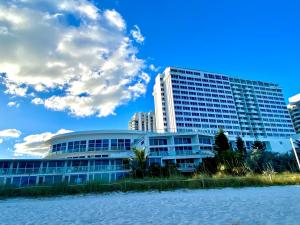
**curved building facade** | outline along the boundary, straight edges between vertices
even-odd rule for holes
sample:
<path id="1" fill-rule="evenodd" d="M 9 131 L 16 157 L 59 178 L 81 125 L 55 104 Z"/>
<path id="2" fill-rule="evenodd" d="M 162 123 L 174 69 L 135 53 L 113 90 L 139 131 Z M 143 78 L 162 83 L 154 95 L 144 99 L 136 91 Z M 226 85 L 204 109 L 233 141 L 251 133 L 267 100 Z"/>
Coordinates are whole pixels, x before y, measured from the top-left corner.
<path id="1" fill-rule="evenodd" d="M 193 172 L 205 157 L 211 157 L 214 155 L 212 151 L 213 136 L 206 134 L 192 132 L 180 133 L 155 133 L 127 130 L 129 131 L 90 131 L 74 132 L 58 135 L 47 141 L 49 148 L 47 156 L 41 159 L 14 159 L 0 160 L 0 184 L 13 185 L 18 187 L 29 185 L 47 185 L 62 182 L 66 182 L 72 184 L 79 184 L 92 181 L 113 182 L 128 175 L 130 171 L 130 162 L 134 157 L 133 149 L 136 148 L 145 150 L 148 164 L 157 163 L 162 166 L 171 163 L 176 164 L 179 171 L 186 172 Z"/>

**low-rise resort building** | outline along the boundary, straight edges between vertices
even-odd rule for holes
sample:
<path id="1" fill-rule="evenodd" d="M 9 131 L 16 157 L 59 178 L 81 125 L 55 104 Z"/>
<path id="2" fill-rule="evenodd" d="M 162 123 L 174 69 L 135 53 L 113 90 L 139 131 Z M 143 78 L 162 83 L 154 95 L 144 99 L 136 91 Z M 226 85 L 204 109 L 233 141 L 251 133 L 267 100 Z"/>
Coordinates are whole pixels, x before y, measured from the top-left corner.
<path id="1" fill-rule="evenodd" d="M 157 163 L 162 166 L 171 163 L 176 164 L 179 171 L 184 172 L 193 172 L 201 162 L 202 158 L 214 156 L 212 149 L 213 135 L 196 132 L 176 133 L 158 133 L 126 130 L 128 131 L 94 131 L 72 132 L 55 136 L 48 141 L 49 149 L 47 156 L 41 159 L 4 159 L 0 160 L 0 184 L 11 185 L 18 187 L 30 185 L 50 185 L 55 183 L 66 182 L 72 184 L 79 184 L 91 181 L 113 182 L 128 175 L 130 171 L 130 162 L 134 157 L 133 148 L 146 150 L 148 164 Z"/>

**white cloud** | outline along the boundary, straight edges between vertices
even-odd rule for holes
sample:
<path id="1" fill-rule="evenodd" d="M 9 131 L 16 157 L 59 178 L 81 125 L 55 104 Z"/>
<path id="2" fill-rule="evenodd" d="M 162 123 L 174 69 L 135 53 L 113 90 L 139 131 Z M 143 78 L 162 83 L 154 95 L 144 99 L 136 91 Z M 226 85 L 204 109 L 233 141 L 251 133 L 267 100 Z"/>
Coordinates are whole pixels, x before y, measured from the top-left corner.
<path id="1" fill-rule="evenodd" d="M 22 87 L 20 86 L 16 83 L 14 83 L 10 81 L 6 80 L 6 83 L 5 84 L 7 89 L 5 91 L 6 95 L 7 94 L 15 95 L 23 97 L 27 95 L 26 94 L 28 89 L 27 87 Z M 0 62 L 0 69 L 2 68 Z M 1 36 L 0 39 L 1 41 Z M 3 71 L 5 71 L 4 69 Z"/>
<path id="2" fill-rule="evenodd" d="M 150 70 L 155 72 L 159 72 L 157 71 L 161 68 L 160 67 L 156 67 L 152 64 L 150 64 L 149 67 Z"/>
<path id="3" fill-rule="evenodd" d="M 125 26 L 125 22 L 121 16 L 117 11 L 113 10 L 106 10 L 104 13 L 105 18 L 107 19 L 110 24 L 116 27 L 120 30 L 121 30 L 125 29 L 126 25 Z"/>
<path id="4" fill-rule="evenodd" d="M 4 143 L 3 142 L 3 139 L 0 139 L 0 144 Z"/>
<path id="5" fill-rule="evenodd" d="M 141 33 L 140 28 L 136 25 L 135 24 L 134 29 L 131 30 L 131 34 L 134 39 L 139 43 L 143 43 L 145 39 L 145 38 Z"/>
<path id="6" fill-rule="evenodd" d="M 85 0 L 68 0 L 54 1 L 50 0 L 38 1 L 19 1 L 9 0 L 0 2 L 0 25 L 1 29 L 0 36 L 0 72 L 5 73 L 1 80 L 6 87 L 5 93 L 20 96 L 33 98 L 31 102 L 36 105 L 41 104 L 50 109 L 60 111 L 65 111 L 73 115 L 82 117 L 95 115 L 100 117 L 112 114 L 118 106 L 138 97 L 144 93 L 150 78 L 143 71 L 146 66 L 144 60 L 137 58 L 138 51 L 132 40 L 141 41 L 145 38 L 141 34 L 140 30 L 136 25 L 134 34 L 128 35 L 126 29 L 126 23 L 120 14 L 114 10 L 99 10 L 92 2 Z M 77 23 L 70 24 L 70 18 Z"/>
<path id="7" fill-rule="evenodd" d="M 60 9 L 64 11 L 74 12 L 78 12 L 82 15 L 86 16 L 91 19 L 96 20 L 98 17 L 98 11 L 97 7 L 91 4 L 86 4 L 86 2 L 84 1 L 62 1 L 60 5 L 59 4 L 59 9 Z"/>
<path id="8" fill-rule="evenodd" d="M 13 102 L 8 102 L 7 106 L 8 105 L 10 107 L 14 107 L 18 108 L 20 106 L 19 103 L 15 102 L 11 101 Z"/>
<path id="9" fill-rule="evenodd" d="M 31 102 L 36 105 L 43 104 L 44 104 L 44 101 L 40 98 L 34 98 L 34 100 L 33 98 Z"/>
<path id="10" fill-rule="evenodd" d="M 21 135 L 21 131 L 20 131 L 16 129 L 4 129 L 6 130 L 1 130 L 0 133 L 0 137 L 3 138 L 17 138 Z"/>
<path id="11" fill-rule="evenodd" d="M 35 134 L 24 137 L 23 142 L 15 144 L 14 147 L 14 155 L 17 156 L 22 156 L 24 155 L 37 156 L 41 157 L 46 155 L 49 149 L 49 147 L 45 142 L 54 136 L 60 134 L 72 132 L 71 130 L 59 129 L 56 133 L 46 132 L 38 134 Z"/>

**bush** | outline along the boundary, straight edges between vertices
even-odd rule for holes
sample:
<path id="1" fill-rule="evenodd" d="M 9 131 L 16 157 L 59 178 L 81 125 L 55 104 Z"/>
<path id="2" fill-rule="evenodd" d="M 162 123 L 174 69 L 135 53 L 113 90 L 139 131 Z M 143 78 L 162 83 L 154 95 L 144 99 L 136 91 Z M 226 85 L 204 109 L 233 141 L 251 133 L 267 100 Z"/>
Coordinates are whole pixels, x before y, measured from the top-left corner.
<path id="1" fill-rule="evenodd" d="M 281 154 L 268 151 L 264 151 L 262 152 L 252 152 L 249 156 L 247 160 L 246 164 L 250 169 L 252 171 L 255 173 L 262 173 L 267 170 L 273 170 L 280 173 L 285 172 L 294 172 L 298 171 L 298 170 L 295 158 L 293 154 L 289 153 Z"/>
<path id="2" fill-rule="evenodd" d="M 202 163 L 200 164 L 198 168 L 198 172 L 205 174 L 210 175 L 216 174 L 217 170 L 217 165 L 218 165 L 216 157 L 212 158 L 204 158 L 202 159 Z"/>
<path id="3" fill-rule="evenodd" d="M 162 177 L 163 175 L 163 168 L 159 165 L 161 164 L 155 163 L 153 163 L 149 166 L 148 171 L 148 176 L 153 177 Z"/>

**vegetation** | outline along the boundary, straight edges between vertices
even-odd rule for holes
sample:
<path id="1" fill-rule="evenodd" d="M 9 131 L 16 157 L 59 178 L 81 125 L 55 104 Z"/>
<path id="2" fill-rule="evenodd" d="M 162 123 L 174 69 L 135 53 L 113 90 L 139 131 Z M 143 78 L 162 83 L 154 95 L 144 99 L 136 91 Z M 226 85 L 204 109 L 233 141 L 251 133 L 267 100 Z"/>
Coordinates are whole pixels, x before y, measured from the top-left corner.
<path id="1" fill-rule="evenodd" d="M 167 190 L 172 190 L 180 188 L 196 189 L 219 188 L 230 187 L 234 188 L 247 187 L 253 187 L 277 185 L 289 185 L 300 184 L 300 174 L 284 173 L 281 174 L 273 174 L 255 175 L 251 174 L 244 176 L 220 176 L 222 175 L 207 176 L 198 174 L 192 177 L 188 178 L 180 176 L 174 176 L 167 178 L 161 178 L 145 177 L 142 179 L 137 179 L 129 178 L 115 182 L 117 183 L 106 184 L 98 182 L 93 182 L 81 185 L 69 185 L 65 183 L 49 186 L 33 186 L 21 188 L 15 188 L 6 186 L 0 187 L 0 198 L 17 197 L 34 197 L 51 196 L 80 194 L 91 193 L 103 193 L 117 191 L 125 192 L 132 191 L 143 191 L 156 190 L 160 191 Z"/>
<path id="2" fill-rule="evenodd" d="M 145 176 L 146 172 L 146 154 L 144 150 L 137 149 L 133 149 L 134 155 L 135 153 L 135 157 L 132 161 L 131 164 L 132 172 L 132 176 L 138 178 L 143 178 Z"/>
<path id="3" fill-rule="evenodd" d="M 249 152 L 246 151 L 245 143 L 241 137 L 236 137 L 236 146 L 235 150 L 232 149 L 226 136 L 222 130 L 219 130 L 215 137 L 215 142 L 214 149 L 216 154 L 215 158 L 204 159 L 198 170 L 200 173 L 204 173 L 210 175 L 217 174 L 221 175 L 242 176 L 248 173 L 255 174 L 275 173 L 290 172 L 298 172 L 298 170 L 294 155 L 290 152 L 283 154 L 272 152 L 266 150 L 266 146 L 262 142 L 257 139 L 253 144 Z"/>
<path id="4" fill-rule="evenodd" d="M 134 178 L 144 178 L 145 176 L 154 177 L 164 177 L 175 176 L 179 174 L 179 173 L 175 164 L 171 163 L 169 163 L 162 167 L 157 163 L 153 163 L 149 166 L 147 166 L 147 158 L 146 154 L 144 150 L 137 149 L 133 149 L 134 155 L 135 153 L 135 157 L 131 162 L 131 177 Z"/>
<path id="5" fill-rule="evenodd" d="M 236 141 L 236 152 L 238 160 L 244 162 L 246 160 L 247 154 L 247 153 L 244 141 L 243 140 L 240 136 L 237 136 Z"/>

